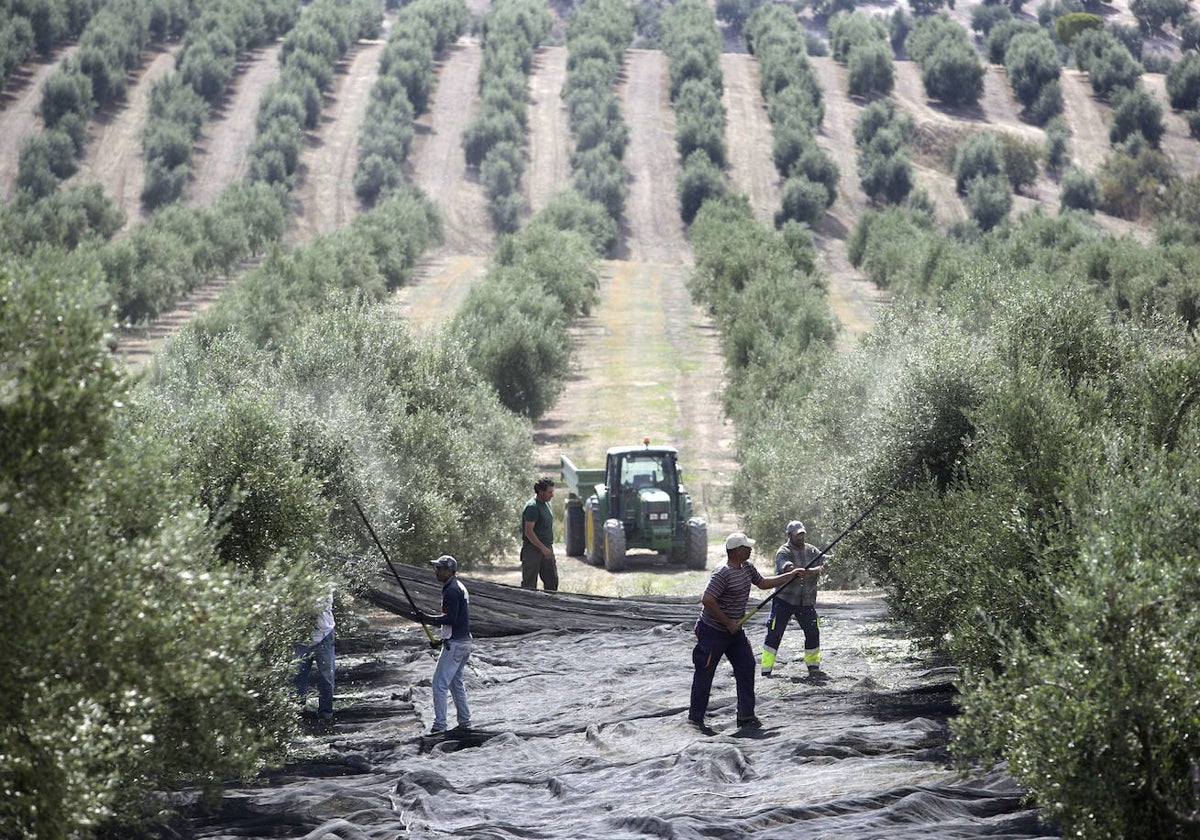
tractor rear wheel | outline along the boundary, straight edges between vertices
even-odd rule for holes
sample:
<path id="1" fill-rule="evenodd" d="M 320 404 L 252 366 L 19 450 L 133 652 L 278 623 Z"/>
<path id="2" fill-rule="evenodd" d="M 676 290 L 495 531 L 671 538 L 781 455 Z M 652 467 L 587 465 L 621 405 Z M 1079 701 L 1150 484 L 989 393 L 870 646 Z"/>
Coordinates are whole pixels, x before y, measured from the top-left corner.
<path id="1" fill-rule="evenodd" d="M 605 522 L 603 527 L 604 549 L 604 567 L 610 572 L 615 572 L 624 569 L 625 565 L 626 542 L 623 524 L 617 519 L 610 519 Z"/>
<path id="2" fill-rule="evenodd" d="M 707 567 L 707 525 L 705 520 L 700 518 L 692 518 L 688 520 L 686 531 L 686 555 L 688 568 L 702 570 Z"/>
<path id="3" fill-rule="evenodd" d="M 585 506 L 585 555 L 587 563 L 594 566 L 604 566 L 604 544 L 603 521 L 601 517 L 599 500 L 593 496 L 587 502 Z"/>
<path id="4" fill-rule="evenodd" d="M 569 499 L 565 504 L 564 527 L 564 533 L 565 551 L 568 556 L 578 557 L 585 554 L 585 513 L 582 500 L 576 499 Z"/>

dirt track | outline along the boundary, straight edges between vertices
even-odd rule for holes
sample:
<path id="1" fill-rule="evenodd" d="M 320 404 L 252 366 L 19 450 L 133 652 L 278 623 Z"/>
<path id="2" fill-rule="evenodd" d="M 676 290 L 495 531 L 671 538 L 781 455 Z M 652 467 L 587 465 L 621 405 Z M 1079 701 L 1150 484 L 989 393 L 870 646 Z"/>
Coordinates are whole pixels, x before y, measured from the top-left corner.
<path id="1" fill-rule="evenodd" d="M 1061 77 L 1064 105 L 1064 116 L 1071 128 L 1070 149 L 1072 158 L 1076 165 L 1093 172 L 1097 169 L 1109 152 L 1108 129 L 1109 108 L 1095 100 L 1086 73 L 1064 67 Z"/>
<path id="2" fill-rule="evenodd" d="M 16 189 L 20 147 L 26 135 L 32 131 L 41 131 L 43 127 L 37 111 L 41 101 L 42 87 L 46 79 L 58 70 L 63 61 L 77 49 L 73 45 L 59 50 L 50 59 L 35 61 L 13 74 L 0 97 L 0 200 L 11 201 Z"/>
<path id="3" fill-rule="evenodd" d="M 279 59 L 282 45 L 281 41 L 240 56 L 230 89 L 216 107 L 211 118 L 205 123 L 194 152 L 194 167 L 186 198 L 192 203 L 202 206 L 210 205 L 226 186 L 246 174 L 249 151 L 255 135 L 255 118 L 262 95 L 269 85 L 278 78 L 280 71 Z"/>
<path id="4" fill-rule="evenodd" d="M 771 126 L 760 91 L 760 77 L 757 62 L 747 54 L 724 53 L 721 58 L 724 86 L 723 103 L 726 109 L 728 126 L 733 130 L 727 132 L 729 176 L 734 189 L 748 196 L 757 219 L 764 224 L 773 224 L 774 212 L 780 208 L 780 179 L 774 165 L 762 166 L 763 161 L 770 164 L 772 139 Z"/>
<path id="5" fill-rule="evenodd" d="M 723 419 L 720 402 L 723 367 L 714 329 L 708 318 L 690 300 L 685 284 L 690 255 L 674 195 L 678 168 L 674 142 L 674 117 L 668 103 L 665 55 L 656 51 L 630 50 L 626 56 L 626 82 L 619 90 L 631 136 L 625 162 L 629 174 L 624 249 L 626 258 L 606 263 L 599 307 L 572 332 L 580 367 L 551 413 L 537 425 L 538 465 L 547 472 L 557 473 L 560 453 L 566 453 L 579 465 L 600 465 L 608 446 L 635 443 L 644 437 L 679 448 L 686 481 L 700 512 L 710 520 L 710 535 L 733 524 L 725 494 L 736 465 L 732 456 L 732 430 Z"/>
<path id="6" fill-rule="evenodd" d="M 530 81 L 530 124 L 538 128 L 529 135 L 529 163 L 525 180 L 525 195 L 531 213 L 535 213 L 544 207 L 554 195 L 570 181 L 570 156 L 573 146 L 566 109 L 561 94 L 566 78 L 567 49 L 563 47 L 543 47 L 537 51 Z"/>
<path id="7" fill-rule="evenodd" d="M 443 214 L 446 237 L 445 253 L 483 255 L 489 252 L 494 239 L 487 213 L 485 196 L 476 173 L 468 171 L 459 140 L 478 109 L 478 73 L 483 58 L 479 41 L 472 37 L 463 37 L 451 48 L 439 67 L 436 87 L 429 111 L 417 120 L 416 135 L 410 157 L 412 181 L 437 203 Z"/>
<path id="8" fill-rule="evenodd" d="M 130 86 L 125 100 L 101 111 L 93 123 L 84 159 L 77 174 L 67 182 L 67 186 L 99 182 L 106 194 L 125 215 L 125 230 L 143 220 L 141 193 L 145 181 L 143 149 L 141 134 L 148 118 L 150 92 L 154 83 L 172 72 L 179 45 L 170 49 L 149 52 L 135 84 Z"/>
<path id="9" fill-rule="evenodd" d="M 338 65 L 331 89 L 325 93 L 324 110 L 317 130 L 308 134 L 297 172 L 294 194 L 295 215 L 288 240 L 293 245 L 330 233 L 348 224 L 360 210 L 360 204 L 354 189 L 354 175 L 358 157 L 358 137 L 370 98 L 370 90 L 377 76 L 379 62 L 385 40 L 360 41 Z"/>

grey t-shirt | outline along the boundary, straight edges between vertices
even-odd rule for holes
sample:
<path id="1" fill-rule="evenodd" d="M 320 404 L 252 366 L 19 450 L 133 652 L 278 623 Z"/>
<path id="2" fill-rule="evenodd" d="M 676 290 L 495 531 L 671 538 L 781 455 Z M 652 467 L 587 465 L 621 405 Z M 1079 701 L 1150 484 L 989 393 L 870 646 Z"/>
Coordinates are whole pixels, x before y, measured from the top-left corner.
<path id="1" fill-rule="evenodd" d="M 815 605 L 820 574 L 801 575 L 778 589 L 778 599 L 794 606 L 811 606 Z M 822 552 L 814 546 L 806 543 L 802 549 L 796 549 L 789 540 L 782 545 L 777 552 L 775 560 L 776 574 L 782 573 L 790 563 L 796 567 L 805 568 Z M 813 565 L 823 565 L 819 562 Z"/>

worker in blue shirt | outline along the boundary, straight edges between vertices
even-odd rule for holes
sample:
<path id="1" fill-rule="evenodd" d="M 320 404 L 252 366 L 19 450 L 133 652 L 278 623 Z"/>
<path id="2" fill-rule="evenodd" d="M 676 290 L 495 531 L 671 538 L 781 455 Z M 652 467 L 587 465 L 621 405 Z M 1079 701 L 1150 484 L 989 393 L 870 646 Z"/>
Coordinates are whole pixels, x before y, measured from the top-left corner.
<path id="1" fill-rule="evenodd" d="M 427 623 L 438 626 L 443 642 L 432 680 L 434 719 L 431 734 L 444 733 L 447 727 L 447 693 L 453 697 L 459 729 L 470 729 L 471 717 L 464 681 L 464 673 L 472 648 L 472 638 L 470 633 L 469 596 L 467 589 L 457 577 L 458 563 L 451 555 L 443 555 L 431 562 L 437 579 L 442 585 L 442 602 L 440 614 L 427 617 Z"/>

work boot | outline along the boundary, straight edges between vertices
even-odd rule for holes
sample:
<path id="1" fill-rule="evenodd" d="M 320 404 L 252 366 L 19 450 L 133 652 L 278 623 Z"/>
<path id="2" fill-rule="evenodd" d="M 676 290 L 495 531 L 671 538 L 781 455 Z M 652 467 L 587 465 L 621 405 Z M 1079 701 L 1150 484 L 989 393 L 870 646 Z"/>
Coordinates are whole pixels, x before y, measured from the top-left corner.
<path id="1" fill-rule="evenodd" d="M 818 666 L 808 666 L 808 678 L 813 681 L 825 681 L 830 677 Z"/>
<path id="2" fill-rule="evenodd" d="M 754 715 L 746 717 L 738 717 L 737 722 L 738 728 L 745 728 L 756 729 L 762 727 L 762 722 Z"/>
<path id="3" fill-rule="evenodd" d="M 769 669 L 763 669 L 761 672 L 761 676 L 764 678 L 772 678 L 772 671 Z"/>
<path id="4" fill-rule="evenodd" d="M 702 721 L 699 721 L 688 718 L 687 723 L 689 726 L 697 730 L 702 734 L 709 736 L 716 734 L 712 728 Z"/>

